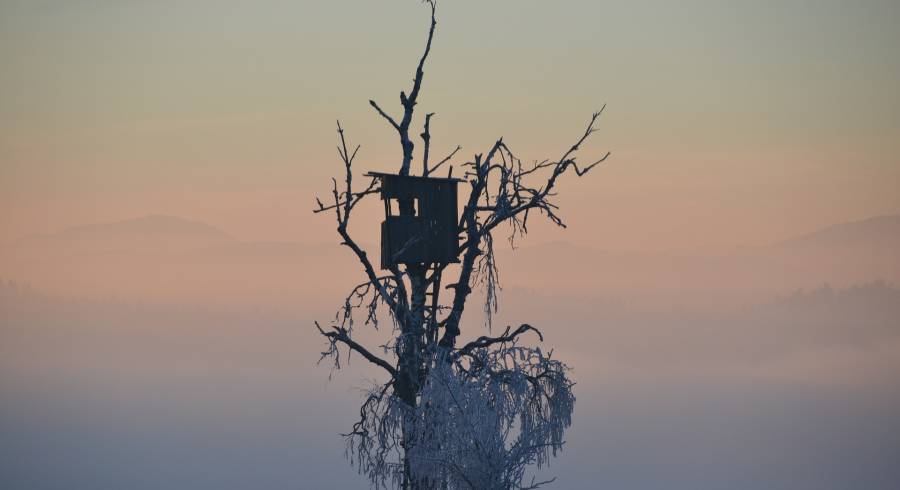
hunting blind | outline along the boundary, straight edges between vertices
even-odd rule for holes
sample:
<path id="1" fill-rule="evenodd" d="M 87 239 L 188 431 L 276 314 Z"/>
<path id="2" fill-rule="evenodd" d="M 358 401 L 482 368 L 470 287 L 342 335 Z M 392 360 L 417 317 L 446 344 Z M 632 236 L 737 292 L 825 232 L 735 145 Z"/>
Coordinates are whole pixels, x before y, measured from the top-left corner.
<path id="1" fill-rule="evenodd" d="M 457 263 L 459 240 L 457 205 L 457 184 L 462 180 L 454 178 L 436 178 L 371 172 L 366 174 L 381 180 L 381 195 L 385 208 L 385 218 L 381 226 L 381 268 L 387 269 L 398 264 L 411 265 L 423 265 Z"/>

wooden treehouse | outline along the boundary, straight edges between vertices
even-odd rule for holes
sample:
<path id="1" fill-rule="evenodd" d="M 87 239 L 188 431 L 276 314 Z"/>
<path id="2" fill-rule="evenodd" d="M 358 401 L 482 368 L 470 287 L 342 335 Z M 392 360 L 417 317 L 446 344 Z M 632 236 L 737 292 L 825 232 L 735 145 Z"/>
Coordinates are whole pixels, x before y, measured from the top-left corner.
<path id="1" fill-rule="evenodd" d="M 385 208 L 385 218 L 381 226 L 381 269 L 388 269 L 397 265 L 420 265 L 429 268 L 443 268 L 446 264 L 458 262 L 459 230 L 457 203 L 457 186 L 461 179 L 410 176 L 373 172 L 366 174 L 381 180 L 381 195 Z"/>

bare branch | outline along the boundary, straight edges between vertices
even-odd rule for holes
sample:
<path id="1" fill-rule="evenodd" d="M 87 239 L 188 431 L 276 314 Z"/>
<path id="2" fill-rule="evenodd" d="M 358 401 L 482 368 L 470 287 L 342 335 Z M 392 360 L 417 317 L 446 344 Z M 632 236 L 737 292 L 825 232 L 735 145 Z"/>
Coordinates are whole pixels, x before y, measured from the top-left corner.
<path id="1" fill-rule="evenodd" d="M 429 171 L 428 163 L 429 157 L 431 135 L 430 134 L 430 120 L 434 115 L 434 113 L 427 113 L 425 119 L 423 132 L 420 135 L 424 142 L 423 157 L 422 164 L 423 162 L 423 176 L 429 176 Z"/>
<path id="2" fill-rule="evenodd" d="M 317 197 L 316 199 L 318 207 L 312 211 L 316 214 L 339 207 L 343 208 L 349 203 L 352 209 L 360 199 L 370 194 L 376 194 L 380 192 L 380 188 L 376 187 L 377 179 L 373 178 L 369 185 L 365 190 L 353 193 L 349 199 L 346 198 L 337 202 L 336 204 L 324 205 Z"/>
<path id="3" fill-rule="evenodd" d="M 461 146 L 457 146 L 451 153 L 439 162 L 439 163 L 429 170 L 428 174 L 424 175 L 426 176 L 434 172 L 445 163 L 453 158 L 457 152 L 463 148 Z"/>
<path id="4" fill-rule="evenodd" d="M 381 297 L 388 306 L 395 318 L 408 321 L 408 310 L 404 308 L 405 300 L 405 288 L 403 288 L 401 274 L 397 270 L 394 275 L 397 285 L 398 294 L 391 294 L 379 280 L 374 267 L 367 254 L 355 241 L 349 234 L 348 227 L 351 214 L 355 206 L 366 196 L 376 192 L 376 178 L 372 179 L 363 191 L 356 192 L 352 190 L 353 170 L 352 166 L 359 147 L 351 153 L 347 151 L 348 146 L 344 130 L 338 121 L 337 128 L 340 139 L 339 153 L 344 165 L 344 177 L 345 191 L 339 191 L 337 180 L 332 177 L 332 192 L 333 204 L 325 206 L 317 197 L 318 209 L 314 210 L 316 213 L 331 209 L 335 211 L 338 233 L 342 239 L 342 245 L 350 248 L 359 260 L 370 283 L 372 283 Z"/>
<path id="5" fill-rule="evenodd" d="M 370 104 L 382 117 L 386 119 L 397 132 L 400 138 L 402 153 L 402 161 L 398 174 L 403 175 L 409 175 L 411 162 L 413 157 L 414 144 L 409 136 L 409 130 L 424 77 L 424 66 L 431 49 L 436 26 L 436 1 L 428 0 L 431 12 L 431 20 L 424 52 L 419 61 L 415 73 L 412 87 L 408 95 L 402 90 L 400 94 L 400 101 L 403 108 L 403 115 L 399 123 L 385 112 L 374 100 L 369 100 Z M 426 118 L 426 133 L 427 131 L 427 116 Z"/>
<path id="6" fill-rule="evenodd" d="M 333 210 L 342 246 L 348 246 L 362 266 L 366 279 L 347 294 L 330 330 L 314 325 L 329 343 L 321 358 L 331 357 L 339 369 L 340 354 L 354 352 L 390 373 L 391 379 L 368 390 L 357 422 L 346 436 L 350 458 L 376 487 L 421 488 L 538 488 L 554 480 L 524 482 L 525 466 L 546 464 L 563 446 L 563 431 L 569 427 L 575 400 L 566 365 L 535 347 L 520 345 L 520 337 L 531 330 L 543 341 L 542 333 L 528 324 L 506 328 L 500 336 L 481 336 L 455 349 L 464 307 L 475 284 L 485 289 L 485 310 L 488 328 L 498 307 L 499 269 L 495 260 L 493 231 L 502 224 L 509 224 L 509 243 L 527 233 L 528 218 L 536 214 L 564 228 L 555 199 L 559 178 L 567 172 L 581 177 L 606 160 L 609 153 L 587 165 L 577 163 L 579 149 L 595 131 L 603 108 L 594 114 L 583 133 L 555 160 L 545 159 L 525 165 L 502 139 L 461 166 L 469 187 L 457 225 L 462 242 L 458 247 L 459 277 L 446 287 L 453 290 L 452 298 L 441 303 L 441 275 L 448 264 L 409 263 L 389 265 L 389 274 L 380 275 L 365 251 L 348 231 L 353 210 L 366 196 L 380 192 L 377 176 L 361 188 L 354 188 L 353 164 L 360 148 L 351 146 L 338 121 L 339 151 L 345 175 L 332 180 L 331 197 L 324 202 L 317 198 L 315 214 Z M 409 133 L 436 27 L 434 0 L 426 0 L 432 13 L 425 48 L 417 64 L 411 90 L 399 92 L 403 116 L 393 117 L 371 99 L 369 105 L 397 131 L 403 152 L 399 175 L 410 175 L 414 145 Z M 395 325 L 390 338 L 382 344 L 383 358 L 353 340 L 355 315 L 365 315 L 365 323 L 378 327 L 378 314 L 384 305 Z M 431 120 L 435 113 L 425 113 L 423 125 L 422 177 L 428 177 L 458 154 L 460 145 L 433 166 Z M 398 259 L 423 238 L 413 235 L 393 258 Z M 411 199 L 401 199 L 401 214 L 410 214 Z"/>
<path id="7" fill-rule="evenodd" d="M 507 326 L 504 332 L 501 336 L 495 337 L 482 336 L 453 352 L 453 357 L 457 358 L 463 355 L 467 355 L 476 349 L 485 348 L 495 344 L 511 342 L 516 339 L 516 337 L 529 331 L 534 331 L 538 336 L 541 342 L 543 342 L 543 336 L 539 330 L 528 324 L 522 324 L 514 331 L 510 333 L 511 326 Z"/>
<path id="8" fill-rule="evenodd" d="M 361 355 L 370 362 L 379 366 L 386 370 L 394 379 L 397 375 L 397 371 L 391 364 L 368 351 L 365 347 L 351 339 L 346 328 L 335 326 L 332 327 L 334 331 L 329 332 L 322 329 L 318 322 L 314 324 L 321 334 L 329 339 L 332 351 L 323 352 L 322 358 L 332 355 L 336 355 L 336 343 L 339 342 L 344 344 Z"/>
<path id="9" fill-rule="evenodd" d="M 424 74 L 423 68 L 426 60 L 430 52 L 436 26 L 436 4 L 434 0 L 428 0 L 431 10 L 431 22 L 424 52 L 418 64 L 415 75 L 413 87 L 408 98 L 405 98 L 401 91 L 401 101 L 407 110 L 404 115 L 404 121 L 412 117 L 412 109 L 416 102 L 421 87 Z M 408 128 L 409 123 L 407 120 L 406 124 Z"/>
<path id="10" fill-rule="evenodd" d="M 377 103 L 373 100 L 369 100 L 370 105 L 398 131 L 400 130 L 400 127 L 392 117 L 383 111 Z"/>

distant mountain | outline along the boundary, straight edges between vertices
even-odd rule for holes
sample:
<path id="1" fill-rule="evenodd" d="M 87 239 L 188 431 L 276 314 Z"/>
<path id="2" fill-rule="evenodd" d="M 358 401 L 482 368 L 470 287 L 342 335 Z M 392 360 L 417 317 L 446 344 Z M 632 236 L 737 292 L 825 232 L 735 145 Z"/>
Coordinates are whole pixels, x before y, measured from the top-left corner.
<path id="1" fill-rule="evenodd" d="M 344 297 L 347 287 L 365 279 L 361 268 L 351 252 L 335 243 L 265 242 L 243 242 L 208 224 L 169 216 L 148 216 L 132 220 L 74 227 L 56 233 L 30 237 L 0 250 L 0 275 L 28 282 L 48 292 L 91 297 L 117 296 L 158 300 L 205 301 L 232 305 L 261 304 L 302 309 L 308 303 L 316 307 Z M 799 289 L 811 289 L 827 283 L 839 288 L 879 280 L 900 284 L 900 216 L 888 216 L 837 225 L 771 245 L 719 253 L 613 251 L 561 242 L 522 246 L 513 252 L 500 241 L 497 247 L 502 287 L 531 289 L 560 295 L 614 298 L 645 305 L 708 307 L 751 304 Z M 366 244 L 372 258 L 377 261 L 378 247 Z"/>
<path id="2" fill-rule="evenodd" d="M 844 287 L 876 280 L 900 283 L 900 216 L 886 216 L 836 225 L 770 245 L 714 254 L 697 252 L 640 252 L 612 251 L 557 242 L 530 247 L 524 246 L 514 252 L 498 247 L 501 279 L 504 285 L 570 294 L 594 294 L 667 304 L 742 304 L 768 299 L 773 293 L 786 294 L 799 288 L 808 289 L 827 283 L 835 287 Z"/>
<path id="3" fill-rule="evenodd" d="M 123 221 L 76 226 L 53 233 L 33 235 L 0 247 L 0 277 L 31 283 L 49 293 L 82 297 L 120 297 L 152 301 L 299 308 L 312 301 L 311 297 L 339 298 L 347 286 L 346 282 L 329 279 L 333 277 L 360 282 L 362 277 L 359 266 L 343 248 L 330 244 L 313 244 L 294 242 L 242 242 L 210 224 L 171 216 L 152 215 Z"/>
<path id="4" fill-rule="evenodd" d="M 18 244 L 34 251 L 57 252 L 61 248 L 68 250 L 67 255 L 74 253 L 89 253 L 122 252 L 152 249 L 179 249 L 205 247 L 235 242 L 235 239 L 223 231 L 205 223 L 167 215 L 149 215 L 143 217 L 115 222 L 84 225 L 71 227 L 56 233 L 32 235 L 21 240 Z"/>
<path id="5" fill-rule="evenodd" d="M 780 248 L 805 248 L 809 247 L 822 248 L 831 248 L 835 247 L 844 248 L 856 248 L 861 247 L 883 249 L 900 250 L 900 215 L 891 215 L 870 218 L 865 220 L 837 224 L 824 229 L 776 243 L 773 247 Z"/>

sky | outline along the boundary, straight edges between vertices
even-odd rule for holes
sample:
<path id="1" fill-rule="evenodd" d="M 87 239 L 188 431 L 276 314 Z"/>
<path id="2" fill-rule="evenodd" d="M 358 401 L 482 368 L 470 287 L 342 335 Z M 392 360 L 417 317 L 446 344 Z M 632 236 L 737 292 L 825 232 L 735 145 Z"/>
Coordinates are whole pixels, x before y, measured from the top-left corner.
<path id="1" fill-rule="evenodd" d="M 584 159 L 612 151 L 610 162 L 588 180 L 568 183 L 561 201 L 572 228 L 552 238 L 616 249 L 710 249 L 763 244 L 835 223 L 900 212 L 900 101 L 899 8 L 895 2 L 619 2 L 447 1 L 440 4 L 438 31 L 418 110 L 433 112 L 434 151 L 444 153 L 461 144 L 460 163 L 502 136 L 525 161 L 556 157 L 575 140 L 593 110 L 608 104 L 595 139 L 585 149 Z M 341 119 L 353 142 L 361 144 L 361 169 L 396 170 L 399 149 L 391 130 L 366 103 L 371 98 L 397 112 L 399 90 L 407 88 L 426 33 L 426 11 L 411 0 L 382 2 L 32 1 L 0 2 L 0 58 L 6 68 L 0 76 L 0 242 L 86 223 L 113 221 L 158 213 L 203 220 L 245 239 L 322 241 L 332 225 L 309 214 L 315 194 L 327 193 L 329 177 L 339 171 L 334 121 Z"/>
<path id="2" fill-rule="evenodd" d="M 455 169 L 501 137 L 526 162 L 558 157 L 580 136 L 592 112 L 606 105 L 597 133 L 582 149 L 582 162 L 612 152 L 608 161 L 581 179 L 566 176 L 555 198 L 568 229 L 532 221 L 518 251 L 497 239 L 502 288 L 495 327 L 526 322 L 542 328 L 546 347 L 571 366 L 578 401 L 566 448 L 544 475 L 561 477 L 556 488 L 712 489 L 897 489 L 900 443 L 900 115 L 900 3 L 893 1 L 620 1 L 442 0 L 417 115 L 432 111 L 432 154 L 442 155 L 461 145 Z M 395 133 L 367 104 L 370 98 L 395 115 L 424 43 L 429 12 L 418 0 L 331 2 L 291 1 L 0 0 L 0 434 L 0 487 L 13 489 L 104 488 L 368 488 L 344 458 L 342 434 L 358 415 L 361 388 L 382 373 L 355 358 L 339 373 L 315 364 L 323 347 L 312 321 L 327 322 L 362 272 L 351 255 L 337 245 L 333 217 L 310 212 L 343 168 L 337 154 L 337 119 L 360 148 L 358 170 L 397 171 L 400 153 Z M 367 248 L 377 244 L 382 207 L 374 198 L 357 208 L 353 233 Z M 486 333 L 477 287 L 463 321 L 463 339 Z M 355 338 L 369 346 L 384 343 L 389 332 L 361 328 Z"/>

